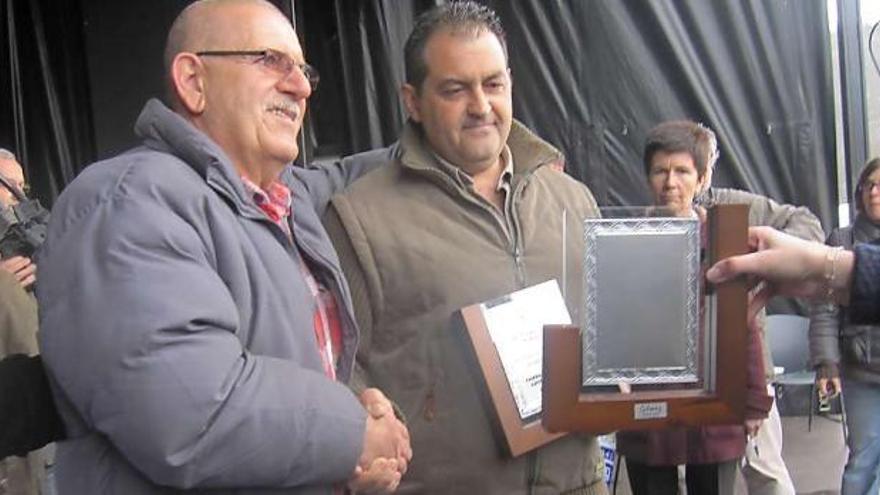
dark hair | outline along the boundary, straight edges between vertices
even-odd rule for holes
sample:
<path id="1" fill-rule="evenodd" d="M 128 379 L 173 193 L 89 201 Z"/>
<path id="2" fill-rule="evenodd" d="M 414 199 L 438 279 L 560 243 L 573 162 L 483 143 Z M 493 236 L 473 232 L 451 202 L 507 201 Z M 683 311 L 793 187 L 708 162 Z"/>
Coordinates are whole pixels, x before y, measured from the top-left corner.
<path id="1" fill-rule="evenodd" d="M 865 214 L 864 201 L 863 203 L 862 195 L 864 191 L 864 186 L 871 174 L 873 174 L 880 166 L 880 157 L 872 159 L 865 164 L 860 173 L 856 187 L 854 197 L 855 195 L 856 209 L 859 214 Z"/>
<path id="2" fill-rule="evenodd" d="M 687 152 L 692 158 L 699 177 L 703 177 L 708 169 L 712 167 L 719 156 L 716 137 L 713 131 L 698 123 L 686 120 L 664 122 L 654 127 L 649 131 L 644 145 L 643 160 L 646 174 L 650 174 L 652 157 L 658 152 L 672 153 Z"/>
<path id="3" fill-rule="evenodd" d="M 454 32 L 478 35 L 485 31 L 493 33 L 499 41 L 504 52 L 505 60 L 507 59 L 506 37 L 497 14 L 490 8 L 468 0 L 453 2 L 437 6 L 419 16 L 416 20 L 414 27 L 406 42 L 404 49 L 405 72 L 406 82 L 414 87 L 418 91 L 427 75 L 428 70 L 424 57 L 424 50 L 430 36 L 441 29 L 448 29 Z"/>

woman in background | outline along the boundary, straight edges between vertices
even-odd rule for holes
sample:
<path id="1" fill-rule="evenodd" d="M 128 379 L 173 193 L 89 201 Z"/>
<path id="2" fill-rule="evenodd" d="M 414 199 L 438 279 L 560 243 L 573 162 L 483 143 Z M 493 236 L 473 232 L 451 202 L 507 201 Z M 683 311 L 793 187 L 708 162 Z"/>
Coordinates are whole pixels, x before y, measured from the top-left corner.
<path id="1" fill-rule="evenodd" d="M 842 495 L 877 493 L 880 488 L 880 404 L 880 326 L 852 323 L 846 309 L 830 302 L 813 305 L 810 330 L 811 361 L 815 367 L 817 375 L 817 390 L 821 397 L 834 397 L 845 387 L 844 399 L 847 412 L 849 454 L 842 481 Z M 873 158 L 861 171 L 854 195 L 857 213 L 852 226 L 834 229 L 827 239 L 827 244 L 851 251 L 856 243 L 872 243 L 880 240 L 880 158 Z"/>
<path id="2" fill-rule="evenodd" d="M 617 437 L 618 451 L 626 458 L 628 475 L 634 495 L 674 494 L 678 492 L 678 464 L 685 464 L 687 492 L 691 494 L 733 494 L 737 466 L 745 453 L 746 434 L 755 435 L 771 407 L 772 399 L 767 395 L 760 336 L 758 329 L 750 328 L 749 361 L 743 365 L 747 373 L 748 392 L 745 425 L 717 425 L 693 428 L 672 428 L 654 431 L 618 432 Z M 715 136 L 709 129 L 690 121 L 664 122 L 650 130 L 643 156 L 649 185 L 656 205 L 667 207 L 675 216 L 705 218 L 703 207 L 695 205 L 695 199 L 709 190 L 712 166 L 717 156 Z M 741 203 L 766 199 L 748 193 L 735 191 L 747 196 Z"/>

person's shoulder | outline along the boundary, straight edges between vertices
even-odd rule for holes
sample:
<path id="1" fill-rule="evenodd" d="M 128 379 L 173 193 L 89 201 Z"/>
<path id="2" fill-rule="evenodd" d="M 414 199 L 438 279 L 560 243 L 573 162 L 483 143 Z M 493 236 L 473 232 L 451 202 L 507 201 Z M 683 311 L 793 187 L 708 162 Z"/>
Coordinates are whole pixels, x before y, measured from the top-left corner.
<path id="1" fill-rule="evenodd" d="M 739 189 L 722 187 L 711 187 L 714 201 L 720 204 L 750 204 L 759 201 L 766 201 L 770 198 L 748 191 Z"/>
<path id="2" fill-rule="evenodd" d="M 343 166 L 367 165 L 371 168 L 380 168 L 397 159 L 400 155 L 400 146 L 396 143 L 390 146 L 362 152 L 350 155 L 342 159 Z"/>
<path id="3" fill-rule="evenodd" d="M 373 168 L 370 172 L 361 177 L 338 195 L 354 199 L 363 199 L 381 197 L 394 188 L 399 187 L 403 170 L 399 161 L 399 155 L 396 150 L 389 148 L 382 148 L 349 156 L 343 159 L 343 164 L 353 163 L 368 164 Z"/>
<path id="4" fill-rule="evenodd" d="M 199 185 L 204 186 L 205 182 L 195 171 L 179 158 L 167 153 L 140 147 L 89 165 L 66 187 L 54 205 L 52 215 L 67 224 L 103 208 L 117 208 L 123 204 L 137 202 L 153 202 L 170 204 L 175 201 L 197 201 Z"/>
<path id="5" fill-rule="evenodd" d="M 598 211 L 598 205 L 592 192 L 587 185 L 564 172 L 546 165 L 539 168 L 535 173 L 535 180 L 544 185 L 539 190 L 539 194 L 546 194 L 547 198 L 539 198 L 539 201 L 545 202 L 550 200 L 559 201 L 565 208 L 577 211 L 582 215 L 595 215 Z"/>
<path id="6" fill-rule="evenodd" d="M 592 197 L 592 192 L 587 185 L 563 171 L 555 169 L 547 164 L 538 169 L 535 173 L 536 178 L 541 181 L 546 182 L 554 191 L 563 192 L 568 192 L 580 194 L 589 193 Z"/>
<path id="7" fill-rule="evenodd" d="M 171 154 L 142 147 L 138 147 L 104 160 L 96 162 L 86 167 L 65 190 L 68 195 L 125 194 L 142 187 L 182 186 L 193 180 L 198 180 L 198 174 L 181 159 Z"/>

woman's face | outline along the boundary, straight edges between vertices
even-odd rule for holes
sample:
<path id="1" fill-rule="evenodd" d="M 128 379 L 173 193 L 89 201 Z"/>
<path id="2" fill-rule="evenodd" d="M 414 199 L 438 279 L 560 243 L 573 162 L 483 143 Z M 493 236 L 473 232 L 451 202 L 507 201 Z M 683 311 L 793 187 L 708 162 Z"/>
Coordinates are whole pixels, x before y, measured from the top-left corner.
<path id="1" fill-rule="evenodd" d="M 870 220 L 875 223 L 880 223 L 880 167 L 872 172 L 862 184 L 861 193 L 861 199 L 865 213 Z"/>
<path id="2" fill-rule="evenodd" d="M 655 205 L 669 207 L 677 216 L 686 216 L 691 214 L 694 197 L 702 188 L 705 177 L 700 177 L 691 155 L 686 152 L 672 152 L 658 151 L 652 156 L 648 176 L 648 180 L 653 196 Z"/>

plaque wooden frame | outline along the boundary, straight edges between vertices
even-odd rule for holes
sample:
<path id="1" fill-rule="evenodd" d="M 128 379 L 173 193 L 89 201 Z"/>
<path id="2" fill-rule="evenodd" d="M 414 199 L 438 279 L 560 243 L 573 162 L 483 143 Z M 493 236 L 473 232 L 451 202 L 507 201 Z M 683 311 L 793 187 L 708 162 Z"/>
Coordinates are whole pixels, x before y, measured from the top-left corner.
<path id="1" fill-rule="evenodd" d="M 653 429 L 681 426 L 742 423 L 745 417 L 747 344 L 746 320 L 747 316 L 747 283 L 743 280 L 735 280 L 716 287 L 716 349 L 725 349 L 715 353 L 715 389 L 713 393 L 686 388 L 616 393 L 591 393 L 583 391 L 581 381 L 582 346 L 579 328 L 571 325 L 549 325 L 544 328 L 542 401 L 543 409 L 541 420 L 547 432 L 582 432 L 601 433 L 618 430 Z M 712 264 L 722 259 L 748 251 L 748 205 L 718 205 L 709 210 L 709 259 Z"/>
<path id="2" fill-rule="evenodd" d="M 506 452 L 512 456 L 516 457 L 562 437 L 566 433 L 549 433 L 543 425 L 540 417 L 524 422 L 520 417 L 519 412 L 499 355 L 490 334 L 479 303 L 461 309 L 461 315 L 464 322 L 464 327 L 483 379 L 484 384 L 495 413 L 495 424 L 496 436 L 503 441 Z"/>

